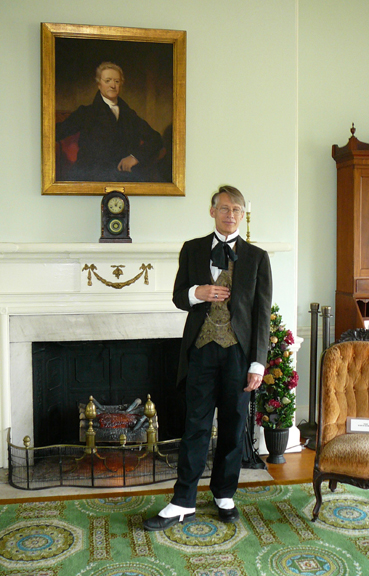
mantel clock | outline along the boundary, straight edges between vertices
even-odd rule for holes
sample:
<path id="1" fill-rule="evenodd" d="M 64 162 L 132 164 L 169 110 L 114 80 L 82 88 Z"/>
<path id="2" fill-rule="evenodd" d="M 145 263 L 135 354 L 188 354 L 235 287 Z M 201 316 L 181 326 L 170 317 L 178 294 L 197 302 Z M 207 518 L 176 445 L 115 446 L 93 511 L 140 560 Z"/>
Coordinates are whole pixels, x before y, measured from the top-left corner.
<path id="1" fill-rule="evenodd" d="M 99 242 L 120 242 L 131 243 L 129 224 L 130 210 L 128 198 L 121 192 L 117 190 L 112 190 L 104 196 L 101 202 L 101 236 Z"/>

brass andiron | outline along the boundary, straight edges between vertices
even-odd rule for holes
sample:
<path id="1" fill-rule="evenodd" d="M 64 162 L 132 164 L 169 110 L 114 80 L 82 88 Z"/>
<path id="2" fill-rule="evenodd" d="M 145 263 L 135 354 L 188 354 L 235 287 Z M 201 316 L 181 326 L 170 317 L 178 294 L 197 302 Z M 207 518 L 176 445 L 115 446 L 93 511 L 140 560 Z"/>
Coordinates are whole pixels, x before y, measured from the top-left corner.
<path id="1" fill-rule="evenodd" d="M 154 417 L 157 416 L 157 413 L 155 405 L 151 399 L 151 395 L 149 393 L 147 396 L 147 400 L 144 407 L 144 414 L 148 419 L 149 424 L 147 431 L 147 441 L 145 445 L 147 449 L 143 454 L 137 457 L 138 464 L 137 464 L 136 468 L 139 466 L 140 462 L 150 454 L 155 453 L 159 458 L 164 459 L 169 468 L 173 468 L 177 467 L 169 462 L 169 455 L 161 453 L 158 447 L 158 442 L 157 433 L 154 427 L 153 422 Z M 124 448 L 125 444 L 124 437 L 123 439 L 121 435 L 120 440 L 120 445 Z"/>
<path id="2" fill-rule="evenodd" d="M 80 457 L 75 459 L 76 464 L 72 471 L 73 471 L 77 468 L 79 463 L 87 456 L 92 455 L 101 460 L 108 471 L 114 472 L 114 470 L 109 469 L 106 463 L 106 457 L 100 456 L 97 452 L 95 437 L 96 437 L 96 433 L 93 429 L 93 421 L 97 414 L 93 396 L 89 396 L 89 401 L 86 406 L 85 411 L 86 418 L 89 420 L 88 430 L 86 432 L 86 446 L 84 450 L 84 454 Z"/>
<path id="3" fill-rule="evenodd" d="M 144 414 L 148 419 L 149 425 L 147 431 L 147 443 L 148 453 L 155 452 L 160 458 L 165 460 L 166 464 L 171 468 L 175 468 L 177 466 L 172 465 L 169 461 L 168 455 L 161 453 L 158 447 L 158 442 L 157 433 L 153 425 L 153 419 L 157 414 L 156 408 L 154 403 L 152 402 L 150 394 L 148 394 L 144 409 Z"/>
<path id="4" fill-rule="evenodd" d="M 153 419 L 157 414 L 155 405 L 152 401 L 149 393 L 147 397 L 147 402 L 145 403 L 144 410 L 145 415 L 148 419 L 149 425 L 147 431 L 147 443 L 149 451 L 154 452 L 152 451 L 157 451 L 157 437 L 156 432 L 153 425 Z"/>
<path id="5" fill-rule="evenodd" d="M 96 432 L 93 429 L 93 419 L 95 419 L 97 414 L 96 411 L 96 407 L 93 401 L 93 396 L 90 396 L 88 404 L 86 406 L 85 413 L 86 417 L 89 421 L 88 429 L 86 433 L 86 443 L 85 454 L 91 454 L 91 453 L 95 454 L 97 451 L 95 443 Z"/>

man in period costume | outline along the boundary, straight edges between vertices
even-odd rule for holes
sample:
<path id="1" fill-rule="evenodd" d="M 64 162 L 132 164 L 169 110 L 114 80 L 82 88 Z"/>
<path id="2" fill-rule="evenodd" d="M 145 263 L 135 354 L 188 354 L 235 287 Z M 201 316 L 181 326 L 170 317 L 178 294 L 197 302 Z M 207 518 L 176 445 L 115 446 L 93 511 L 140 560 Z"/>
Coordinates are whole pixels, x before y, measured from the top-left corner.
<path id="1" fill-rule="evenodd" d="M 235 522 L 240 516 L 232 498 L 237 488 L 242 459 L 243 437 L 251 390 L 256 390 L 261 384 L 268 351 L 272 292 L 272 280 L 268 253 L 239 237 L 239 225 L 244 216 L 245 200 L 238 190 L 230 186 L 222 186 L 212 199 L 210 214 L 215 220 L 215 232 L 207 236 L 186 242 L 181 251 L 178 271 L 174 286 L 173 301 L 177 307 L 188 312 L 181 348 L 178 382 L 186 381 L 186 424 L 180 447 L 177 479 L 172 500 L 158 515 L 145 521 L 144 525 L 147 530 L 162 530 L 181 522 L 189 522 L 195 518 L 197 484 L 205 467 L 215 408 L 218 409 L 218 435 L 210 486 L 221 522 Z"/>

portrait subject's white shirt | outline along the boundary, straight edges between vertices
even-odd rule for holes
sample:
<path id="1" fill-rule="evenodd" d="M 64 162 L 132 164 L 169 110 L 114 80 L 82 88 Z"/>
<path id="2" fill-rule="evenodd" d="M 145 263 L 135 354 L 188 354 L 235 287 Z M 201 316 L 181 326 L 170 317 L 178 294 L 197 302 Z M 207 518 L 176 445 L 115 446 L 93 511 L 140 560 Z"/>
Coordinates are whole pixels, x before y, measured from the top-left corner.
<path id="1" fill-rule="evenodd" d="M 119 108 L 118 104 L 114 104 L 112 101 L 105 97 L 101 94 L 101 96 L 103 100 L 110 108 L 114 114 L 117 120 L 119 119 Z"/>

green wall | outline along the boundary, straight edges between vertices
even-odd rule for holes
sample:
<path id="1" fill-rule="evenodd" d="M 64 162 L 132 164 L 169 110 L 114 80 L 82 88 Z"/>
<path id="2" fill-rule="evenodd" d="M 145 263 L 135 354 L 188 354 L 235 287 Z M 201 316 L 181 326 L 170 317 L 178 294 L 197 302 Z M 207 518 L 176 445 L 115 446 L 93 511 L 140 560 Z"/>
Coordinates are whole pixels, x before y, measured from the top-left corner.
<path id="1" fill-rule="evenodd" d="M 295 324 L 297 214 L 296 210 L 297 68 L 296 4 L 294 0 L 265 1 L 255 0 L 137 0 L 133 1 L 111 0 L 108 4 L 97 0 L 3 0 L 0 7 L 0 17 L 2 52 L 1 72 L 4 83 L 0 94 L 2 131 L 1 148 L 0 242 L 97 242 L 100 234 L 100 197 L 41 196 L 40 22 L 53 22 L 187 30 L 187 116 L 186 197 L 131 197 L 131 235 L 134 242 L 180 242 L 192 237 L 205 234 L 213 228 L 213 221 L 208 214 L 210 196 L 220 184 L 229 183 L 241 189 L 252 204 L 251 235 L 253 240 L 264 242 L 289 242 L 293 247 L 292 252 L 274 255 L 275 296 L 291 323 Z"/>
<path id="2" fill-rule="evenodd" d="M 369 142 L 369 119 L 368 106 L 369 84 L 369 2 L 365 0 L 324 0 L 300 0 L 299 7 L 299 268 L 298 323 L 302 326 L 310 324 L 308 313 L 310 302 L 318 302 L 322 305 L 331 305 L 334 313 L 335 279 L 336 221 L 336 165 L 331 155 L 332 144 L 345 145 L 350 137 L 350 128 L 353 121 L 357 129 L 356 136 L 360 141 Z"/>

